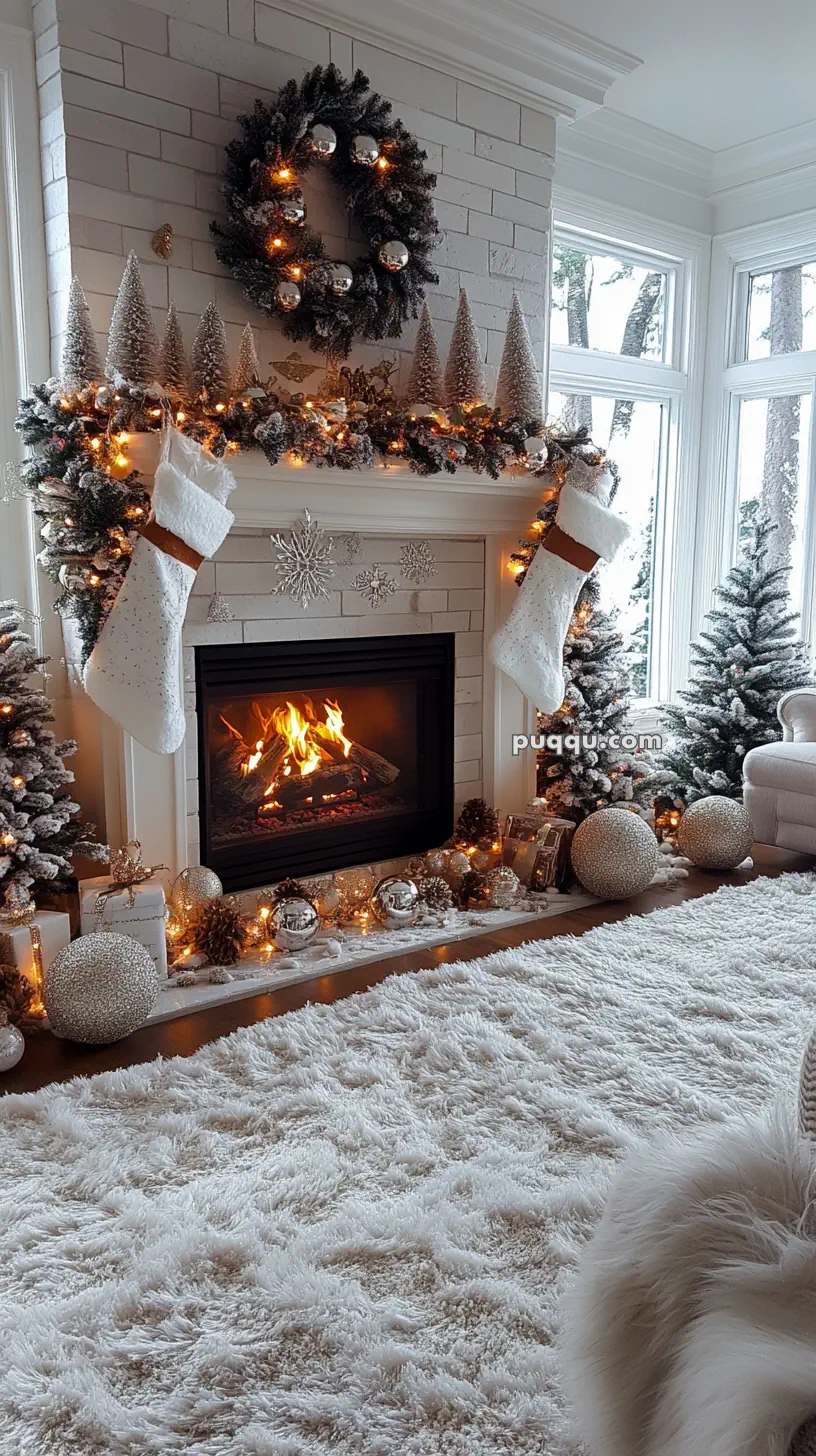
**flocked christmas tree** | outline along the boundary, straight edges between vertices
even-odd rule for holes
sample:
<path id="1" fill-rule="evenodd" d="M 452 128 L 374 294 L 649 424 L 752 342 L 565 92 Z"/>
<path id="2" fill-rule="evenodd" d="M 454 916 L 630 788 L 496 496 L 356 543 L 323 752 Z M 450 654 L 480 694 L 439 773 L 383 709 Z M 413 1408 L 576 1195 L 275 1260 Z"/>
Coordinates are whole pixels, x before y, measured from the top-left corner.
<path id="1" fill-rule="evenodd" d="M 78 853 L 97 859 L 108 858 L 105 848 L 93 840 L 93 827 L 78 822 L 79 805 L 72 800 L 68 787 L 75 777 L 62 761 L 78 749 L 74 741 L 58 743 L 48 725 L 53 721 L 49 701 L 33 677 L 49 660 L 38 655 L 22 625 L 22 617 L 14 601 L 0 601 L 0 915 L 20 911 L 42 888 L 63 888 L 73 873 L 71 856 Z"/>
<path id="2" fill-rule="evenodd" d="M 485 401 L 485 382 L 478 337 L 472 317 L 466 289 L 460 289 L 458 305 L 444 379 L 446 402 L 449 406 L 469 409 Z"/>
<path id="3" fill-rule="evenodd" d="M 192 378 L 190 364 L 186 354 L 182 332 L 175 303 L 171 301 L 168 311 L 159 355 L 159 382 L 182 397 L 186 397 L 191 392 Z"/>
<path id="4" fill-rule="evenodd" d="M 442 368 L 433 324 L 427 303 L 423 307 L 415 343 L 411 370 L 405 393 L 405 403 L 442 406 L 445 396 Z"/>
<path id="5" fill-rule="evenodd" d="M 538 424 L 542 418 L 543 400 L 533 350 L 527 325 L 518 296 L 514 292 L 497 385 L 495 404 L 505 420 L 518 419 L 531 425 Z"/>
<path id="6" fill-rule="evenodd" d="M 117 387 L 146 388 L 156 381 L 158 368 L 158 345 L 151 312 L 142 281 L 137 255 L 130 251 L 115 302 L 109 330 L 106 376 Z"/>
<path id="7" fill-rule="evenodd" d="M 260 382 L 260 367 L 254 335 L 251 325 L 247 323 L 243 331 L 241 338 L 233 385 L 234 392 L 239 395 L 246 390 L 258 386 Z"/>
<path id="8" fill-rule="evenodd" d="M 224 401 L 229 397 L 231 390 L 231 376 L 224 323 L 215 304 L 211 300 L 200 320 L 193 343 L 192 354 L 193 381 L 196 390 L 208 402 Z"/>
<path id="9" fill-rule="evenodd" d="M 64 390 L 69 393 L 81 390 L 91 384 L 100 383 L 104 376 L 88 305 L 79 280 L 76 276 L 71 281 L 61 363 L 60 376 Z"/>
<path id="10" fill-rule="evenodd" d="M 665 709 L 665 721 L 674 742 L 661 760 L 671 777 L 671 790 L 686 804 L 713 793 L 742 798 L 742 762 L 749 749 L 780 738 L 776 707 L 782 693 L 811 682 L 807 651 L 794 630 L 798 615 L 789 610 L 788 566 L 773 565 L 772 544 L 774 529 L 761 511 L 743 545 L 741 557 L 716 592 L 719 604 L 707 615 L 707 628 L 692 649 L 692 677 L 687 690 L 677 694 L 682 703 Z"/>

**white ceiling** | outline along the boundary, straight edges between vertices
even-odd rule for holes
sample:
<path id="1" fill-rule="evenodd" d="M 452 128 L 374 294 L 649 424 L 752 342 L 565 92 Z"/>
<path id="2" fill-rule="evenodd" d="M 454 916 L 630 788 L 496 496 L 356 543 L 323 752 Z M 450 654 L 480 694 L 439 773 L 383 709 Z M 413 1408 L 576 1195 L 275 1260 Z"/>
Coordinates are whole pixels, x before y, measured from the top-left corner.
<path id="1" fill-rule="evenodd" d="M 816 3 L 812 0 L 533 0 L 545 23 L 547 15 L 605 42 L 637 55 L 644 63 L 630 74 L 615 81 L 607 93 L 607 107 L 716 151 L 816 119 L 816 83 L 813 76 L 816 51 Z"/>

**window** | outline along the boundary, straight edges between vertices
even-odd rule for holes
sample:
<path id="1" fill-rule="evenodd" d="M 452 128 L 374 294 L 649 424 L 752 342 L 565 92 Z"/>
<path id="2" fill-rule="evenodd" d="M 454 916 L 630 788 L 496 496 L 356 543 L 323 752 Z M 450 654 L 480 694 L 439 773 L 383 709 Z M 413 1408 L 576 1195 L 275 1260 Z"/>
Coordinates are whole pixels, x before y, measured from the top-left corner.
<path id="1" fill-rule="evenodd" d="M 677 676 L 674 619 L 678 618 L 675 595 L 677 549 L 694 549 L 688 529 L 681 542 L 676 521 L 679 480 L 689 465 L 682 448 L 689 421 L 688 376 L 690 303 L 697 280 L 697 254 L 670 251 L 670 245 L 658 251 L 652 240 L 639 237 L 641 222 L 631 221 L 629 231 L 617 239 L 602 237 L 565 216 L 557 220 L 553 240 L 549 420 L 571 430 L 585 425 L 594 443 L 606 451 L 620 473 L 615 508 L 631 525 L 631 537 L 612 563 L 599 567 L 602 605 L 616 612 L 618 626 L 628 644 L 632 695 L 640 701 L 669 698 Z M 686 612 L 686 597 L 681 593 L 681 618 Z"/>

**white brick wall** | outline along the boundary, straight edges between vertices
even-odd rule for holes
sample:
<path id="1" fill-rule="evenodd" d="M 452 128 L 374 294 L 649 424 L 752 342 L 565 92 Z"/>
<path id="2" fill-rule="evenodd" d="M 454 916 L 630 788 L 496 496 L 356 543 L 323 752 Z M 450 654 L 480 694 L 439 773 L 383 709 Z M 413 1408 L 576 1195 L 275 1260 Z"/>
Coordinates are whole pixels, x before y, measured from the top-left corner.
<path id="1" fill-rule="evenodd" d="M 57 364 L 70 274 L 76 270 L 90 298 L 94 326 L 105 333 L 124 256 L 131 246 L 151 265 L 149 290 L 159 326 L 169 297 L 177 302 L 188 344 L 205 303 L 214 296 L 225 316 L 233 351 L 247 317 L 258 328 L 261 363 L 267 371 L 293 347 L 263 318 L 254 313 L 214 259 L 208 224 L 219 206 L 218 172 L 239 113 L 315 63 L 333 59 L 347 73 L 359 65 L 423 143 L 439 179 L 436 195 L 443 240 L 437 256 L 440 283 L 428 295 L 443 352 L 448 346 L 459 284 L 469 288 L 491 388 L 495 379 L 513 286 L 518 286 L 536 348 L 542 351 L 544 290 L 555 134 L 552 118 L 424 65 L 410 62 L 261 0 L 34 0 L 40 92 L 54 356 Z M 337 257 L 354 254 L 340 200 L 322 188 L 315 168 L 304 186 L 311 220 L 333 239 Z M 357 346 L 353 362 L 372 364 L 387 352 L 395 355 L 405 376 L 416 325 L 391 346 Z M 150 252 L 150 235 L 164 221 L 174 226 L 174 253 L 165 265 Z"/>
<path id="2" fill-rule="evenodd" d="M 276 581 L 268 533 L 247 530 L 231 532 L 212 563 L 205 564 L 198 574 L 188 609 L 183 642 L 186 707 L 189 713 L 187 743 L 188 843 L 192 863 L 198 862 L 199 840 L 197 765 L 197 722 L 195 717 L 194 648 L 199 645 L 260 641 L 305 640 L 432 632 L 455 633 L 456 665 L 454 776 L 457 811 L 466 798 L 482 794 L 483 626 L 485 571 L 483 539 L 435 539 L 429 544 L 436 559 L 436 575 L 415 590 L 400 577 L 400 552 L 408 537 L 363 537 L 354 563 L 338 565 L 331 581 L 329 598 L 310 602 L 306 609 L 287 597 L 270 596 Z M 397 582 L 397 592 L 374 610 L 351 585 L 362 567 L 373 562 L 382 563 Z M 230 623 L 207 624 L 208 601 L 216 588 L 226 594 L 235 617 Z M 336 555 L 342 562 L 343 548 L 338 539 Z"/>

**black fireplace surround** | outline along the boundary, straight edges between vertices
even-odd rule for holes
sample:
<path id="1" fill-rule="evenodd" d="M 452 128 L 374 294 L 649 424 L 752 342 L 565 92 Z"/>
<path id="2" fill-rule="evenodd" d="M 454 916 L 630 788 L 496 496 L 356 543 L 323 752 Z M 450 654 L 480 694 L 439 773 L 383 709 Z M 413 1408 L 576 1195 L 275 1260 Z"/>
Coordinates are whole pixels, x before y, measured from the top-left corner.
<path id="1" fill-rule="evenodd" d="M 216 871 L 229 892 L 345 867 L 417 853 L 446 841 L 453 828 L 455 641 L 453 634 L 418 635 L 208 646 L 196 648 L 201 839 L 201 861 Z"/>

